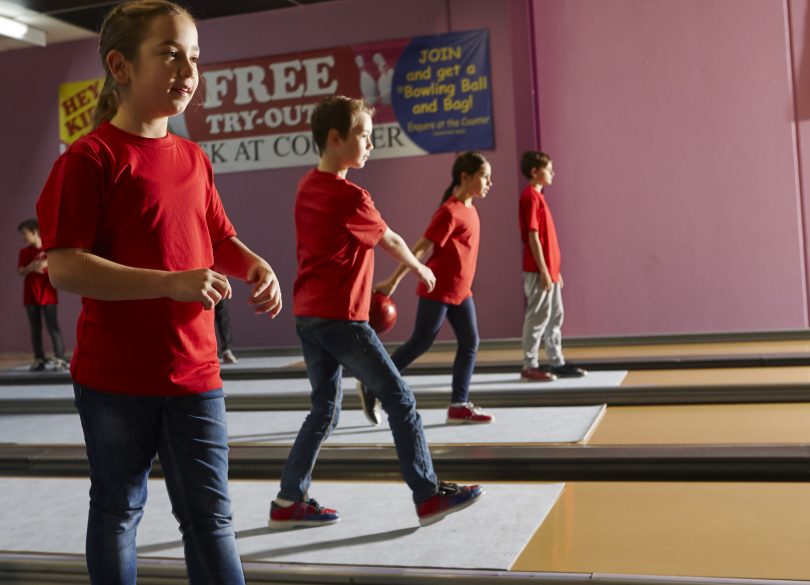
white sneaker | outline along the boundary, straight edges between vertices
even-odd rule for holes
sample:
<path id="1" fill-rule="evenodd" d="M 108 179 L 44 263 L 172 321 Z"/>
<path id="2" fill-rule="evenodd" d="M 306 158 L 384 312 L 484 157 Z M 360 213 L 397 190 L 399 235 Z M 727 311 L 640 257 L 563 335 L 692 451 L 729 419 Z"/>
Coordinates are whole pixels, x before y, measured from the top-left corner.
<path id="1" fill-rule="evenodd" d="M 230 349 L 226 349 L 222 355 L 222 359 L 223 363 L 234 364 L 238 363 L 238 360 L 235 355 Z"/>
<path id="2" fill-rule="evenodd" d="M 69 369 L 69 363 L 63 359 L 59 358 L 54 358 L 50 361 L 53 366 L 53 371 L 65 371 Z"/>

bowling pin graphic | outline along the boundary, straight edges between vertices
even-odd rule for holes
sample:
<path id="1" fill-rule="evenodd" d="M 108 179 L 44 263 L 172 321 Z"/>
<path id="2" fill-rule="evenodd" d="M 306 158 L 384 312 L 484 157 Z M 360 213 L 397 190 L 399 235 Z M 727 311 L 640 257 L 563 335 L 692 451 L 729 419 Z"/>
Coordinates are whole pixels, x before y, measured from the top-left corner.
<path id="1" fill-rule="evenodd" d="M 364 59 L 362 55 L 356 55 L 355 62 L 360 72 L 360 88 L 364 99 L 368 104 L 372 105 L 376 103 L 378 99 L 377 85 L 374 79 L 365 68 Z"/>
<path id="2" fill-rule="evenodd" d="M 379 53 L 375 53 L 372 58 L 378 68 L 380 74 L 377 83 L 380 102 L 387 105 L 391 105 L 391 90 L 393 71 L 386 62 L 383 56 Z"/>

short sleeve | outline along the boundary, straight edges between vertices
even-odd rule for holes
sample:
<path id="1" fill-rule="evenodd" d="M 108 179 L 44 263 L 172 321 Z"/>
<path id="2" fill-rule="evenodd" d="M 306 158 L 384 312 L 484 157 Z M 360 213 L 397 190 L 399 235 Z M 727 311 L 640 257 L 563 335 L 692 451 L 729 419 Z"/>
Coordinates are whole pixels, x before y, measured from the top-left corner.
<path id="1" fill-rule="evenodd" d="M 367 191 L 360 189 L 357 194 L 353 208 L 346 219 L 345 225 L 351 234 L 363 245 L 370 248 L 375 246 L 382 237 L 387 229 L 387 225 L 384 221 L 376 208 L 372 199 Z"/>
<path id="2" fill-rule="evenodd" d="M 25 249 L 21 249 L 19 253 L 18 258 L 18 263 L 16 267 L 21 268 L 29 263 L 27 261 L 26 263 L 25 253 Z"/>
<path id="3" fill-rule="evenodd" d="M 521 209 L 527 232 L 534 231 L 540 231 L 540 202 L 538 197 L 526 197 L 521 204 Z"/>
<path id="4" fill-rule="evenodd" d="M 434 214 L 429 225 L 424 234 L 424 237 L 436 246 L 443 246 L 447 241 L 451 235 L 455 227 L 454 217 L 446 206 L 442 205 Z"/>
<path id="5" fill-rule="evenodd" d="M 205 166 L 209 188 L 209 198 L 206 210 L 206 222 L 211 242 L 214 245 L 227 238 L 236 236 L 236 230 L 227 216 L 219 193 L 215 185 L 212 165 L 199 147 L 197 153 L 201 160 L 199 163 Z"/>
<path id="6" fill-rule="evenodd" d="M 206 213 L 206 220 L 211 242 L 215 245 L 219 242 L 225 239 L 236 235 L 236 231 L 225 212 L 224 207 L 217 189 L 213 187 L 208 207 Z"/>
<path id="7" fill-rule="evenodd" d="M 55 163 L 37 202 L 36 208 L 40 226 L 43 250 L 63 247 L 82 249 L 92 249 L 95 243 L 97 228 L 101 213 L 103 191 L 105 182 L 103 166 L 99 158 L 92 153 L 68 150 Z"/>

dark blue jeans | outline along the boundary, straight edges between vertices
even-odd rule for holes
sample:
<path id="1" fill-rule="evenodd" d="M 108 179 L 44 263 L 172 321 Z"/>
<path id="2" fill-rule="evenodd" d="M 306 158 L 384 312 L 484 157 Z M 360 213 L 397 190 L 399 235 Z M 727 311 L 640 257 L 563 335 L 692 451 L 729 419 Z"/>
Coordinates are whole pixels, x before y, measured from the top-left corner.
<path id="1" fill-rule="evenodd" d="M 301 342 L 311 388 L 311 410 L 303 423 L 292 448 L 283 472 L 279 497 L 287 500 L 301 501 L 307 498 L 313 469 L 321 446 L 338 424 L 342 398 L 341 380 L 343 366 L 366 386 L 379 400 L 388 417 L 403 477 L 412 491 L 414 501 L 418 503 L 436 495 L 438 485 L 422 424 L 412 391 L 402 379 L 376 334 L 367 322 L 303 317 L 296 317 L 296 330 Z"/>
<path id="2" fill-rule="evenodd" d="M 430 348 L 439 332 L 446 316 L 456 336 L 458 343 L 453 368 L 451 403 L 465 403 L 469 401 L 470 383 L 475 366 L 479 340 L 475 304 L 471 296 L 458 305 L 452 305 L 420 297 L 415 322 L 414 330 L 410 338 L 392 354 L 392 360 L 401 373 L 415 360 Z"/>
<path id="3" fill-rule="evenodd" d="M 227 488 L 228 450 L 224 396 L 221 389 L 195 395 L 179 397 L 144 397 L 120 395 L 96 391 L 74 383 L 75 402 L 80 414 L 90 466 L 91 483 L 86 545 L 88 571 L 93 585 L 135 585 L 137 576 L 136 557 L 136 532 L 147 498 L 147 480 L 155 454 L 159 456 L 174 514 L 179 523 L 185 550 L 185 557 L 190 584 L 245 584 L 235 538 Z"/>

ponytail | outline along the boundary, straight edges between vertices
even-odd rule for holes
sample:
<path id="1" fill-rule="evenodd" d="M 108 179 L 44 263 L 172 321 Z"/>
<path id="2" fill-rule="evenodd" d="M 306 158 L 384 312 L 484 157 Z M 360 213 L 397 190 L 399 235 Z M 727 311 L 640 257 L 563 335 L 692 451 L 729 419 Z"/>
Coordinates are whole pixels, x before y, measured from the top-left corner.
<path id="1" fill-rule="evenodd" d="M 441 204 L 444 204 L 452 195 L 455 189 L 459 183 L 454 181 L 450 185 L 445 191 L 443 195 L 441 200 Z"/>
<path id="2" fill-rule="evenodd" d="M 108 73 L 105 78 L 94 113 L 93 122 L 93 127 L 97 128 L 105 122 L 111 120 L 117 111 L 118 105 L 117 86 L 112 76 Z"/>
<path id="3" fill-rule="evenodd" d="M 469 151 L 459 155 L 454 162 L 452 169 L 452 181 L 449 187 L 445 191 L 442 197 L 440 206 L 444 204 L 453 194 L 454 191 L 461 183 L 462 174 L 473 175 L 479 171 L 484 164 L 488 163 L 487 159 L 481 153 L 474 151 Z"/>

